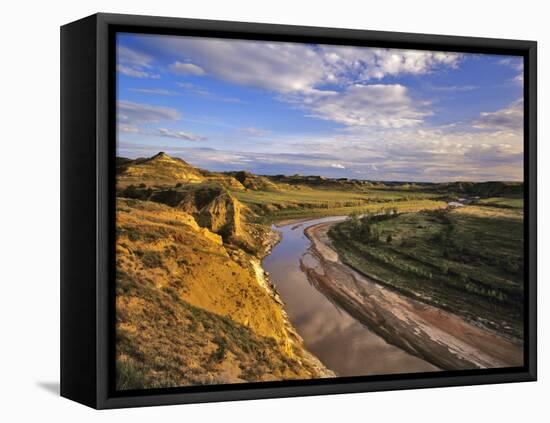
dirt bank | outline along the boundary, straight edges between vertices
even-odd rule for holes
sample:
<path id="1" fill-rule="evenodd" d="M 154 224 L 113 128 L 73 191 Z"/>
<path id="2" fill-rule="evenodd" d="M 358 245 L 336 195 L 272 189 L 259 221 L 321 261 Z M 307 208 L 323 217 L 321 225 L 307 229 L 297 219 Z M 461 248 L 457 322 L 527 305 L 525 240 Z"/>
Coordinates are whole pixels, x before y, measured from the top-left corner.
<path id="1" fill-rule="evenodd" d="M 304 232 L 312 242 L 311 253 L 319 260 L 320 266 L 310 267 L 303 260 L 301 265 L 308 278 L 318 289 L 331 298 L 350 314 L 388 342 L 437 366 L 442 369 L 451 370 L 482 368 L 515 367 L 523 365 L 523 351 L 522 347 L 477 326 L 456 315 L 404 296 L 370 280 L 339 261 L 338 254 L 331 248 L 327 233 L 328 229 L 336 222 L 329 222 L 309 227 Z"/>

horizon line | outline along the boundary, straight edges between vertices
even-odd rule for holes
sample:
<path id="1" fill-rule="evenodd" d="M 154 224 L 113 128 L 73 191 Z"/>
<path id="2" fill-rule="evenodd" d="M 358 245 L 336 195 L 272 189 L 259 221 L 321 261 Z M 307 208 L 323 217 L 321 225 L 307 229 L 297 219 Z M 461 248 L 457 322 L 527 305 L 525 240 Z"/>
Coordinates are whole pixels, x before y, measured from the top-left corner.
<path id="1" fill-rule="evenodd" d="M 303 174 L 299 173 L 289 174 L 277 173 L 271 174 L 259 173 L 255 173 L 245 169 L 218 171 L 200 167 L 190 164 L 193 167 L 215 173 L 225 173 L 246 172 L 258 176 L 270 177 L 279 176 L 283 176 L 290 177 L 295 176 L 324 178 L 330 180 L 339 180 L 358 181 L 380 183 L 420 184 L 431 184 L 435 185 L 440 184 L 467 183 L 481 184 L 482 183 L 508 183 L 525 184 L 524 180 L 500 180 L 496 179 L 479 181 L 467 180 L 450 180 L 439 182 L 417 180 L 417 181 L 392 180 L 376 179 L 367 179 L 343 177 L 330 177 L 317 174 Z M 134 159 L 122 156 L 115 155 L 115 159 L 124 159 L 133 161 L 140 159 L 150 159 L 161 154 L 165 154 L 169 157 L 179 159 L 184 161 L 187 163 L 182 157 L 171 155 L 163 151 L 160 151 L 148 157 L 138 157 Z"/>

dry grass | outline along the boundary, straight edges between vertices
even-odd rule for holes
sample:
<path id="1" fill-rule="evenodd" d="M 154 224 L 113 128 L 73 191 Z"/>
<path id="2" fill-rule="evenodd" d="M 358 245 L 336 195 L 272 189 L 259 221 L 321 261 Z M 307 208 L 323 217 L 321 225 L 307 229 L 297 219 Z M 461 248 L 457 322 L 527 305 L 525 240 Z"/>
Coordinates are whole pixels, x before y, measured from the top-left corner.
<path id="1" fill-rule="evenodd" d="M 161 204 L 136 200 L 119 199 L 117 203 L 117 380 L 119 389 L 130 389 L 278 379 L 308 378 L 318 376 L 313 369 L 293 359 L 301 347 L 291 345 L 281 307 L 267 290 L 258 283 L 252 262 L 254 258 L 237 249 L 224 246 L 220 237 L 206 229 L 200 228 L 189 214 Z"/>

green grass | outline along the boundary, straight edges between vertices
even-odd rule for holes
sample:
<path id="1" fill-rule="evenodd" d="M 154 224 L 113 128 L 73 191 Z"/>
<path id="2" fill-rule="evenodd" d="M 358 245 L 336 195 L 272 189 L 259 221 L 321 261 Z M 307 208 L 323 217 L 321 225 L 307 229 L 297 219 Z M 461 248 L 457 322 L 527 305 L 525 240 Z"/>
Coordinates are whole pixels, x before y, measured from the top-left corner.
<path id="1" fill-rule="evenodd" d="M 427 193 L 398 190 L 381 190 L 373 189 L 357 191 L 301 187 L 300 188 L 276 191 L 232 191 L 233 195 L 240 201 L 254 211 L 259 217 L 258 221 L 262 223 L 268 223 L 279 220 L 312 217 L 321 217 L 335 215 L 349 215 L 355 213 L 375 212 L 388 208 L 409 211 L 442 207 L 446 204 L 439 200 L 442 196 Z"/>
<path id="2" fill-rule="evenodd" d="M 282 206 L 289 205 L 300 205 L 303 207 L 320 208 L 355 206 L 370 202 L 395 201 L 434 198 L 434 194 L 405 191 L 377 190 L 373 189 L 366 191 L 351 191 L 322 189 L 302 188 L 302 189 L 275 191 L 233 191 L 232 194 L 245 204 L 265 205 L 266 204 L 277 204 Z"/>
<path id="3" fill-rule="evenodd" d="M 493 207 L 497 207 L 517 209 L 523 209 L 524 205 L 524 200 L 521 198 L 505 198 L 491 197 L 493 198 L 488 198 L 480 200 L 478 204 L 486 206 L 485 205 Z"/>
<path id="4" fill-rule="evenodd" d="M 521 218 L 503 217 L 497 210 L 492 215 L 490 207 L 482 207 L 483 213 L 477 213 L 478 208 L 466 207 L 458 210 L 402 214 L 396 217 L 384 218 L 370 224 L 350 220 L 334 226 L 329 233 L 343 260 L 361 272 L 407 295 L 447 309 L 473 320 L 477 320 L 501 332 L 522 339 L 523 293 L 523 222 Z"/>

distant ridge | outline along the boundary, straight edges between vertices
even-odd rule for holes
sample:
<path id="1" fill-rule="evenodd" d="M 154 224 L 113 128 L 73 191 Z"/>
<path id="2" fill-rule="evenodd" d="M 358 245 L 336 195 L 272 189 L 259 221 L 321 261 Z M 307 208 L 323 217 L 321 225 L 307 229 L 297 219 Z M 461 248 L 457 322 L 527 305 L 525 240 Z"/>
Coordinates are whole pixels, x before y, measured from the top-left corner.
<path id="1" fill-rule="evenodd" d="M 213 182 L 233 190 L 276 191 L 288 186 L 319 187 L 337 189 L 353 189 L 366 190 L 370 188 L 399 187 L 403 189 L 413 191 L 419 189 L 436 192 L 453 192 L 458 195 L 478 196 L 483 197 L 496 196 L 519 197 L 523 196 L 523 182 L 503 181 L 472 182 L 466 181 L 444 182 L 412 182 L 363 180 L 344 178 L 329 178 L 313 175 L 258 175 L 248 171 L 214 172 L 196 167 L 177 157 L 173 157 L 161 151 L 151 157 L 146 158 L 130 159 L 117 157 L 117 186 L 123 188 L 128 186 L 141 184 L 161 186 L 174 186 L 178 184 L 191 184 L 207 182 Z"/>
<path id="2" fill-rule="evenodd" d="M 142 158 L 134 160 L 117 161 L 121 164 L 117 166 L 117 182 L 119 186 L 125 186 L 138 183 L 145 183 L 165 185 L 179 182 L 184 183 L 199 183 L 205 181 L 205 175 L 198 169 L 181 159 L 172 157 L 163 152 L 160 152 L 149 158 Z"/>

